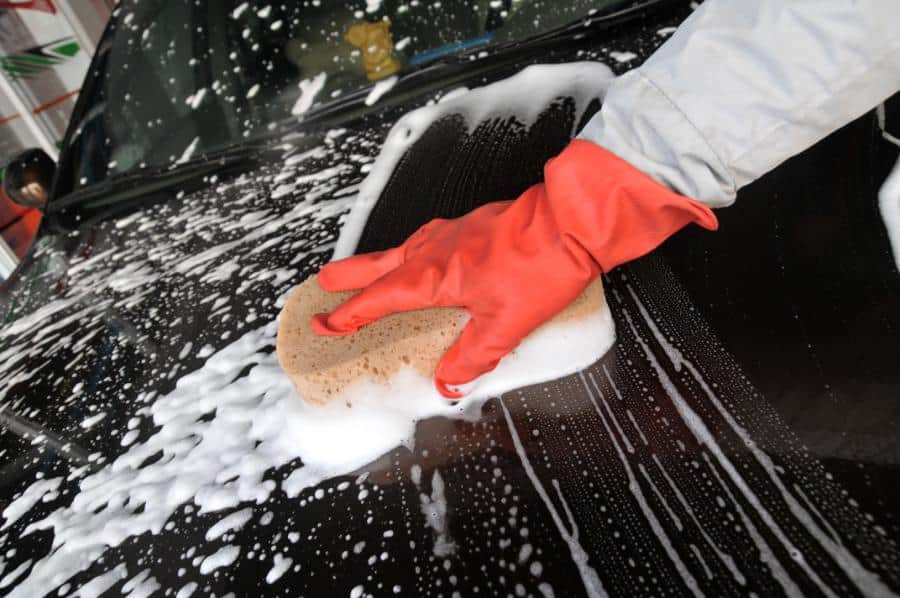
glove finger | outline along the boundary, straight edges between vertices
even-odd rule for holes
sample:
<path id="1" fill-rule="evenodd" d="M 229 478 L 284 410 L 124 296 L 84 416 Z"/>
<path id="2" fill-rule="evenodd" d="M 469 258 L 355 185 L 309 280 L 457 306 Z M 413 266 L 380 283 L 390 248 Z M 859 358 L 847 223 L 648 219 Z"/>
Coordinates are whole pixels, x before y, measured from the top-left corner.
<path id="1" fill-rule="evenodd" d="M 318 283 L 324 290 L 332 292 L 354 290 L 364 288 L 402 264 L 403 260 L 403 253 L 400 248 L 393 248 L 384 251 L 362 254 L 353 256 L 326 264 L 320 271 L 318 275 Z"/>
<path id="2" fill-rule="evenodd" d="M 418 229 L 400 246 L 386 250 L 357 255 L 326 264 L 321 270 L 318 276 L 320 286 L 327 291 L 335 292 L 361 289 L 398 267 L 404 262 L 407 255 L 414 252 L 427 241 L 433 231 L 448 220 L 442 219 L 433 219 Z"/>
<path id="3" fill-rule="evenodd" d="M 460 398 L 465 394 L 458 389 L 482 375 L 493 370 L 502 358 L 516 347 L 521 340 L 515 332 L 510 338 L 501 332 L 502 325 L 487 318 L 475 318 L 469 321 L 459 337 L 441 359 L 435 371 L 435 384 L 439 392 L 447 398 Z"/>
<path id="4" fill-rule="evenodd" d="M 480 206 L 468 214 L 455 218 L 450 219 L 446 218 L 435 218 L 419 228 L 416 232 L 411 235 L 403 245 L 407 256 L 414 254 L 436 236 L 435 233 L 440 233 L 457 227 L 470 216 L 476 213 L 480 213 L 482 217 L 486 214 L 495 215 L 503 212 L 514 202 L 510 201 L 497 201 Z"/>
<path id="5" fill-rule="evenodd" d="M 402 245 L 407 255 L 414 254 L 424 244 L 429 240 L 434 232 L 451 221 L 447 219 L 435 218 L 423 225 L 410 236 Z"/>
<path id="6" fill-rule="evenodd" d="M 344 335 L 354 332 L 360 328 L 392 313 L 420 309 L 436 305 L 433 295 L 418 284 L 422 280 L 401 268 L 380 278 L 340 305 L 330 313 L 320 313 L 313 317 L 312 325 L 315 333 L 324 336 Z"/>

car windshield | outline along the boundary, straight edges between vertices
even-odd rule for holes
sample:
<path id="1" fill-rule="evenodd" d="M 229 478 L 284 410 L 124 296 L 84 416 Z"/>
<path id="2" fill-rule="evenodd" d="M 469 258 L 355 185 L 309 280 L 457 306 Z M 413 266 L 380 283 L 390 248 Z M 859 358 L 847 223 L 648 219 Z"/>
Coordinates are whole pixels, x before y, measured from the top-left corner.
<path id="1" fill-rule="evenodd" d="M 522 40 L 556 28 L 610 4 L 613 0 L 364 0 L 349 1 L 303 0 L 126 0 L 120 3 L 112 28 L 101 46 L 92 84 L 86 88 L 86 107 L 80 111 L 66 151 L 71 167 L 58 189 L 65 193 L 85 187 L 119 174 L 186 161 L 195 155 L 217 151 L 276 130 L 287 119 L 296 119 L 317 106 L 369 87 L 378 92 L 391 85 L 392 78 L 449 55 L 486 49 L 493 45 Z"/>

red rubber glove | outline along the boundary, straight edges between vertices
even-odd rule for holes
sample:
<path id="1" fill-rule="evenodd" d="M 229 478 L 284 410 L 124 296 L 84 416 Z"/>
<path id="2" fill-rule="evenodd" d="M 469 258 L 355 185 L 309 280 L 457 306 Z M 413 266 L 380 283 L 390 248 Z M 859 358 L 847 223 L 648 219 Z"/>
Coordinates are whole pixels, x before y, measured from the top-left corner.
<path id="1" fill-rule="evenodd" d="M 449 399 L 462 396 L 456 388 L 495 368 L 498 362 L 536 328 L 564 309 L 601 273 L 650 252 L 672 234 L 691 222 L 715 231 L 719 223 L 707 206 L 672 192 L 611 153 L 587 141 L 576 140 L 545 166 L 545 182 L 531 187 L 516 200 L 487 204 L 458 219 L 429 221 L 398 248 L 355 256 L 325 265 L 317 277 L 322 288 L 329 291 L 362 290 L 329 314 L 316 314 L 311 324 L 318 335 L 346 335 L 384 316 L 399 311 L 452 306 L 465 308 L 472 318 L 437 367 L 434 380 L 439 391 Z"/>

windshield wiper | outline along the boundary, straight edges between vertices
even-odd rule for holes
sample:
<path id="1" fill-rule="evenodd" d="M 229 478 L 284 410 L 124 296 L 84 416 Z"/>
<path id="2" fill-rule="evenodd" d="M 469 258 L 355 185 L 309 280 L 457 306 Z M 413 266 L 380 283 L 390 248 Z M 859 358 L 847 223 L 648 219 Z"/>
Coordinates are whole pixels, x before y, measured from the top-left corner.
<path id="1" fill-rule="evenodd" d="M 186 161 L 156 168 L 130 171 L 109 177 L 97 183 L 51 201 L 46 208 L 46 214 L 54 214 L 88 204 L 92 207 L 100 207 L 117 203 L 163 190 L 191 179 L 210 174 L 246 161 L 272 147 L 256 144 L 242 144 L 212 153 L 201 154 Z"/>

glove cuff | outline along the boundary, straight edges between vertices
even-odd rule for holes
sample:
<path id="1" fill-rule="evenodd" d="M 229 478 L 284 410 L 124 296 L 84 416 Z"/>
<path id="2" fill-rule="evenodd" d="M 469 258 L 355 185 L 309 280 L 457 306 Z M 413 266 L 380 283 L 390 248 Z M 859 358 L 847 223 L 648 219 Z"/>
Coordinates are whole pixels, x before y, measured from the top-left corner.
<path id="1" fill-rule="evenodd" d="M 719 222 L 708 206 L 674 192 L 607 150 L 588 141 L 576 139 L 560 154 L 545 165 L 545 184 L 547 201 L 562 234 L 569 235 L 588 251 L 604 272 L 649 253 L 670 236 L 688 224 L 695 223 L 708 230 L 716 230 Z"/>

